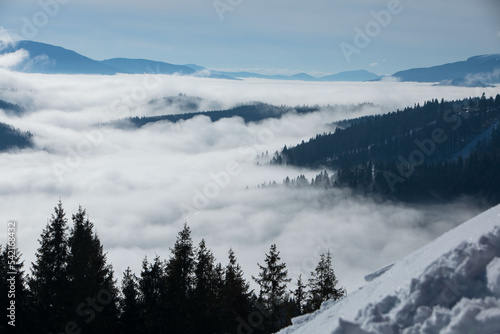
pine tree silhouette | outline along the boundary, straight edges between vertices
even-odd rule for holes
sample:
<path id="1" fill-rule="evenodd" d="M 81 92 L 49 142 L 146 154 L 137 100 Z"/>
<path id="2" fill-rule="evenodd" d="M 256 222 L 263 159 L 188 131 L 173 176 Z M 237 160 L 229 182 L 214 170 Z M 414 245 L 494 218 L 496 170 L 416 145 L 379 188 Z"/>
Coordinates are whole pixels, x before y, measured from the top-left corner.
<path id="1" fill-rule="evenodd" d="M 77 316 L 73 319 L 78 325 L 79 329 L 86 333 L 94 333 L 111 332 L 118 320 L 118 294 L 113 277 L 113 271 L 111 266 L 107 264 L 106 257 L 97 234 L 93 231 L 94 225 L 90 222 L 84 209 L 80 206 L 77 213 L 72 216 L 73 224 L 70 234 L 69 241 L 68 276 L 70 277 L 71 305 Z"/>
<path id="2" fill-rule="evenodd" d="M 71 309 L 70 298 L 70 282 L 67 269 L 68 263 L 69 251 L 67 233 L 67 220 L 60 200 L 54 213 L 46 227 L 41 234 L 40 245 L 36 254 L 36 261 L 32 265 L 32 274 L 29 281 L 29 286 L 34 298 L 33 308 L 36 315 L 35 325 L 40 333 L 58 333 L 65 330 L 65 326 L 71 319 L 73 310 Z"/>
<path id="3" fill-rule="evenodd" d="M 265 266 L 258 264 L 260 272 L 257 278 L 253 276 L 253 278 L 260 287 L 258 300 L 266 308 L 270 315 L 267 319 L 264 330 L 269 332 L 273 332 L 278 330 L 286 325 L 288 320 L 284 311 L 284 305 L 287 300 L 287 283 L 292 280 L 288 277 L 288 272 L 286 269 L 286 264 L 279 261 L 281 260 L 275 244 L 271 245 L 269 254 L 266 254 L 265 259 Z"/>

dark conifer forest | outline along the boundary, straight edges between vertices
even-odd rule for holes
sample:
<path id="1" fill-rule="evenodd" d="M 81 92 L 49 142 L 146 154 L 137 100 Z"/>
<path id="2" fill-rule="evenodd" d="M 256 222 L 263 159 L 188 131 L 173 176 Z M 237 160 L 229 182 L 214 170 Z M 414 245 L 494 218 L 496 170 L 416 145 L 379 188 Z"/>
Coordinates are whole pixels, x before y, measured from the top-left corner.
<path id="1" fill-rule="evenodd" d="M 330 169 L 330 176 L 326 170 L 309 181 L 303 174 L 291 180 L 288 176 L 282 183 L 288 186 L 312 186 L 324 188 L 337 187 L 346 187 L 363 194 L 376 195 L 395 200 L 410 202 L 448 202 L 464 196 L 474 197 L 477 201 L 492 205 L 500 203 L 500 95 L 488 98 L 484 96 L 456 101 L 435 100 L 384 115 L 370 116 L 338 122 L 336 130 L 332 133 L 319 134 L 308 141 L 292 147 L 285 147 L 273 157 L 271 164 Z"/>
<path id="2" fill-rule="evenodd" d="M 17 115 L 21 114 L 24 110 L 21 106 L 2 100 L 0 100 L 0 109 L 2 109 L 9 114 L 17 114 Z"/>
<path id="3" fill-rule="evenodd" d="M 24 132 L 8 124 L 0 122 L 0 152 L 6 151 L 14 149 L 21 149 L 31 147 L 33 146 L 32 137 L 34 136 L 29 132 Z M 19 115 L 25 110 L 20 106 L 0 99 L 0 109 L 2 109 L 8 114 Z"/>
<path id="4" fill-rule="evenodd" d="M 289 112 L 296 112 L 300 114 L 310 113 L 318 111 L 320 107 L 308 107 L 306 106 L 293 108 L 284 106 L 275 106 L 263 103 L 255 103 L 253 104 L 247 104 L 224 110 L 220 110 L 196 112 L 177 114 L 171 114 L 158 116 L 138 117 L 133 117 L 111 123 L 116 126 L 131 126 L 139 128 L 147 124 L 162 121 L 177 122 L 183 120 L 187 120 L 197 116 L 208 116 L 213 123 L 223 118 L 240 117 L 247 123 L 250 122 L 257 122 L 271 118 L 279 118 Z"/>
<path id="5" fill-rule="evenodd" d="M 185 223 L 167 258 L 157 256 L 153 259 L 144 258 L 141 272 L 137 275 L 128 268 L 123 274 L 117 277 L 107 260 L 105 250 L 85 209 L 80 206 L 70 221 L 60 201 L 41 234 L 35 260 L 27 269 L 19 249 L 11 249 L 8 244 L 0 250 L 0 291 L 2 307 L 7 310 L 11 302 L 8 292 L 12 290 L 11 285 L 15 285 L 16 327 L 8 326 L 9 318 L 5 316 L 0 325 L 1 333 L 14 329 L 19 333 L 155 333 L 201 334 L 206 333 L 273 333 L 290 324 L 292 317 L 317 310 L 323 301 L 342 298 L 347 293 L 339 284 L 332 267 L 332 254 L 328 252 L 322 255 L 306 286 L 300 277 L 294 288 L 285 263 L 281 259 L 277 245 L 273 244 L 258 265 L 259 273 L 255 280 L 258 291 L 252 290 L 233 250 L 229 249 L 226 264 L 218 263 L 203 239 L 196 246 L 192 240 L 190 227 Z"/>
<path id="6" fill-rule="evenodd" d="M 0 152 L 9 150 L 17 148 L 17 149 L 21 149 L 33 146 L 32 139 L 32 134 L 29 132 L 23 132 L 15 128 L 10 125 L 0 122 Z"/>

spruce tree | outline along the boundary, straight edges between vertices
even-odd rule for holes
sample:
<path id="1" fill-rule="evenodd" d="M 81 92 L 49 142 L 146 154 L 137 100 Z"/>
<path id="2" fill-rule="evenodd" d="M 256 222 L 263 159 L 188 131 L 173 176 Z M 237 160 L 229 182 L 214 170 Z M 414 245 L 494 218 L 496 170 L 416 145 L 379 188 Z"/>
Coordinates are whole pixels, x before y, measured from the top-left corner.
<path id="1" fill-rule="evenodd" d="M 70 321 L 74 310 L 70 309 L 69 297 L 71 293 L 70 288 L 70 282 L 67 270 L 69 253 L 67 231 L 67 220 L 60 200 L 54 213 L 46 227 L 41 234 L 40 245 L 36 254 L 36 260 L 32 265 L 32 274 L 29 281 L 29 286 L 34 298 L 33 308 L 36 315 L 36 326 L 39 333 L 55 333 L 64 332 L 66 326 Z"/>
<path id="2" fill-rule="evenodd" d="M 74 224 L 71 230 L 69 241 L 68 275 L 71 280 L 70 284 L 72 308 L 77 312 L 74 320 L 82 331 L 86 333 L 94 333 L 111 332 L 118 322 L 118 310 L 117 306 L 118 298 L 114 280 L 112 267 L 106 263 L 106 256 L 98 236 L 93 231 L 93 224 L 89 220 L 84 209 L 79 207 L 78 212 L 72 216 Z"/>
<path id="3" fill-rule="evenodd" d="M 337 300 L 343 297 L 346 293 L 345 287 L 337 288 L 338 281 L 333 270 L 332 265 L 331 252 L 329 251 L 325 254 L 320 254 L 320 260 L 314 272 L 311 272 L 311 277 L 309 280 L 309 299 L 308 301 L 313 311 L 319 309 L 322 303 L 327 300 L 332 299 Z"/>
<path id="4" fill-rule="evenodd" d="M 167 308 L 167 312 L 171 318 L 169 325 L 169 332 L 187 334 L 192 332 L 192 296 L 194 281 L 194 268 L 195 260 L 190 228 L 185 223 L 183 229 L 179 233 L 173 249 L 171 249 L 171 256 L 166 266 L 167 298 L 166 297 Z"/>
<path id="5" fill-rule="evenodd" d="M 129 266 L 123 274 L 121 293 L 122 291 L 122 297 L 120 300 L 120 309 L 121 313 L 120 315 L 121 333 L 126 334 L 139 334 L 143 328 L 143 325 L 141 321 L 141 307 L 139 299 L 138 283 L 138 279 L 136 275 L 132 273 L 132 272 Z"/>
<path id="6" fill-rule="evenodd" d="M 296 314 L 294 315 L 299 315 L 304 314 L 305 309 L 307 309 L 307 307 L 305 304 L 307 292 L 306 290 L 307 286 L 303 283 L 302 279 L 302 275 L 300 274 L 297 280 L 296 286 L 298 287 L 296 289 L 293 293 L 293 294 L 295 298 L 295 304 Z"/>
<path id="7" fill-rule="evenodd" d="M 217 295 L 215 299 L 215 303 L 213 306 L 216 310 L 212 313 L 217 324 L 216 329 L 217 327 L 217 333 L 226 333 L 224 322 L 224 308 L 223 299 L 224 277 L 224 268 L 220 262 L 216 264 L 214 271 L 214 278 L 215 290 L 217 291 Z"/>
<path id="8" fill-rule="evenodd" d="M 252 310 L 251 305 L 251 296 L 250 285 L 244 278 L 244 274 L 240 266 L 237 261 L 234 251 L 231 248 L 228 255 L 229 261 L 224 271 L 224 281 L 221 293 L 222 305 L 222 321 L 226 332 L 233 333 L 236 331 L 239 323 L 237 318 L 246 319 Z"/>
<path id="9" fill-rule="evenodd" d="M 199 334 L 216 332 L 219 324 L 218 314 L 218 299 L 220 294 L 214 256 L 211 251 L 206 248 L 205 240 L 201 240 L 197 250 L 195 267 L 194 272 L 194 276 L 193 307 L 193 314 L 195 317 L 193 326 L 194 332 Z"/>
<path id="10" fill-rule="evenodd" d="M 140 307 L 143 313 L 142 320 L 144 328 L 143 332 L 150 334 L 156 334 L 167 333 L 167 328 L 170 326 L 168 322 L 172 317 L 166 308 L 165 302 L 168 301 L 166 294 L 166 287 L 165 266 L 158 256 L 155 258 L 153 263 L 149 264 L 146 257 L 143 261 L 141 275 L 139 282 L 139 293 Z"/>
<path id="11" fill-rule="evenodd" d="M 252 277 L 260 287 L 259 297 L 258 300 L 267 310 L 270 314 L 265 325 L 265 331 L 272 332 L 276 331 L 288 324 L 289 320 L 286 315 L 285 306 L 288 298 L 287 291 L 287 283 L 292 280 L 288 277 L 288 272 L 286 269 L 286 264 L 279 261 L 281 260 L 275 244 L 271 245 L 269 254 L 266 254 L 265 262 L 265 266 L 258 264 L 260 271 L 258 278 Z"/>

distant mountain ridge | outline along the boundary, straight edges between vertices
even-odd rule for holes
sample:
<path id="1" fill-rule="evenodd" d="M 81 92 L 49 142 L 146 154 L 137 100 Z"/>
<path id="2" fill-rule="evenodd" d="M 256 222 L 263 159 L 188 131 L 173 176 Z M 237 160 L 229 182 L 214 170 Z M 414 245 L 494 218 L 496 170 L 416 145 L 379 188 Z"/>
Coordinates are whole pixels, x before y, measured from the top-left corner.
<path id="1" fill-rule="evenodd" d="M 356 71 L 347 71 L 338 73 L 333 75 L 324 76 L 318 79 L 324 81 L 372 81 L 381 79 L 383 77 L 368 71 L 364 70 L 358 70 Z"/>
<path id="2" fill-rule="evenodd" d="M 175 65 L 164 62 L 141 59 L 114 58 L 101 61 L 94 60 L 70 50 L 61 47 L 48 44 L 30 41 L 20 41 L 0 51 L 0 53 L 10 53 L 22 49 L 29 51 L 30 58 L 13 69 L 15 70 L 30 73 L 59 74 L 88 74 L 113 75 L 121 73 L 130 74 L 141 74 L 145 73 L 166 74 L 173 74 L 192 75 L 197 71 L 190 67 L 182 65 Z"/>
<path id="3" fill-rule="evenodd" d="M 319 77 L 315 77 L 303 72 L 291 75 L 268 75 L 249 72 L 238 72 L 216 71 L 211 72 L 213 73 L 240 78 L 256 78 L 276 80 L 288 80 L 311 81 L 369 81 L 378 80 L 382 78 L 382 76 L 376 74 L 365 70 L 358 70 L 356 71 L 349 71 L 341 72 L 336 74 Z"/>
<path id="4" fill-rule="evenodd" d="M 500 54 L 494 54 L 490 55 L 486 55 L 470 57 L 465 61 L 463 61 L 425 68 L 416 68 L 397 72 L 391 75 L 403 81 L 426 82 L 435 82 L 460 86 L 486 86 L 500 83 Z"/>
<path id="5" fill-rule="evenodd" d="M 56 74 L 89 74 L 112 75 L 120 73 L 133 74 L 151 73 L 164 74 L 192 75 L 196 76 L 223 79 L 236 79 L 255 78 L 279 80 L 318 81 L 328 82 L 339 81 L 377 81 L 385 77 L 365 70 L 346 71 L 320 77 L 316 77 L 306 73 L 299 73 L 291 75 L 269 75 L 243 71 L 215 71 L 196 64 L 177 65 L 159 61 L 144 59 L 115 58 L 98 61 L 61 47 L 48 44 L 24 40 L 3 49 L 0 53 L 10 53 L 22 49 L 29 51 L 29 58 L 14 69 L 22 72 Z M 394 73 L 391 77 L 395 77 L 402 81 L 429 82 L 448 85 L 482 87 L 491 86 L 500 83 L 500 54 L 491 54 L 471 57 L 464 61 L 455 62 L 426 68 L 414 68 Z"/>
<path id="6" fill-rule="evenodd" d="M 143 59 L 114 58 L 101 61 L 101 63 L 115 67 L 123 70 L 127 73 L 134 74 L 153 73 L 162 74 L 171 74 L 175 73 L 187 75 L 193 74 L 197 71 L 192 68 L 184 65 L 176 65 L 168 63 Z"/>
<path id="7" fill-rule="evenodd" d="M 31 73 L 62 74 L 96 74 L 113 75 L 121 72 L 121 70 L 113 66 L 99 62 L 67 49 L 58 46 L 30 41 L 20 41 L 15 44 L 4 49 L 0 53 L 10 53 L 22 49 L 28 51 L 30 56 L 29 60 L 24 62 L 16 67 L 15 70 Z"/>
<path id="8" fill-rule="evenodd" d="M 91 74 L 112 75 L 120 73 L 133 74 L 140 74 L 147 73 L 192 75 L 204 77 L 227 79 L 258 78 L 280 80 L 323 81 L 339 81 L 340 76 L 347 81 L 364 81 L 373 80 L 381 77 L 373 73 L 364 70 L 356 71 L 342 72 L 334 75 L 317 78 L 306 73 L 299 73 L 291 75 L 267 75 L 249 72 L 235 72 L 213 71 L 199 65 L 193 64 L 179 65 L 145 59 L 113 58 L 100 61 L 89 58 L 71 50 L 45 43 L 23 40 L 0 51 L 0 54 L 14 52 L 21 49 L 28 51 L 30 56 L 28 60 L 17 66 L 14 70 L 30 73 L 61 74 Z"/>

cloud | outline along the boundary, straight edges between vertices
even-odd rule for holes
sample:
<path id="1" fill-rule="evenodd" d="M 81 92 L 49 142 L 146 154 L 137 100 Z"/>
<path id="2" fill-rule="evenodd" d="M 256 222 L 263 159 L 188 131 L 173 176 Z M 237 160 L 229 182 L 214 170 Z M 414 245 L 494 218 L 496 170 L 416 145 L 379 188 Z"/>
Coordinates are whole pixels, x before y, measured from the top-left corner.
<path id="1" fill-rule="evenodd" d="M 384 76 L 386 77 L 382 77 L 381 80 L 383 82 L 393 82 L 393 83 L 397 82 L 401 82 L 401 78 L 392 76 Z"/>
<path id="2" fill-rule="evenodd" d="M 485 72 L 473 74 L 467 74 L 463 80 L 458 80 L 461 84 L 472 87 L 488 85 L 500 83 L 500 68 L 497 68 L 491 72 Z"/>
<path id="3" fill-rule="evenodd" d="M 29 52 L 26 57 L 21 61 L 17 67 L 18 70 L 25 72 L 29 72 L 32 68 L 41 69 L 46 69 L 55 66 L 56 63 L 55 60 L 51 59 L 46 55 L 45 54 L 34 56 L 36 57 L 29 58 Z"/>
<path id="4" fill-rule="evenodd" d="M 0 68 L 9 69 L 17 67 L 27 59 L 29 58 L 29 54 L 25 49 L 21 49 L 11 53 L 1 53 L 0 56 Z M 0 26 L 0 52 L 1 52 L 7 48 L 13 46 L 16 42 L 16 38 L 11 33 Z"/>
<path id="5" fill-rule="evenodd" d="M 5 53 L 0 55 L 0 68 L 9 69 L 15 68 L 19 66 L 29 58 L 29 52 L 23 49 L 19 49 L 12 53 Z"/>
<path id="6" fill-rule="evenodd" d="M 319 259 L 319 253 L 332 249 L 335 268 L 341 282 L 351 291 L 362 284 L 364 275 L 422 245 L 476 213 L 477 209 L 464 203 L 442 206 L 409 207 L 354 197 L 343 191 L 300 191 L 282 188 L 257 190 L 256 185 L 273 180 L 280 182 L 287 176 L 294 177 L 303 172 L 309 179 L 319 172 L 287 167 L 256 165 L 253 157 L 266 151 L 270 154 L 286 145 L 294 145 L 319 133 L 331 131 L 330 123 L 347 118 L 379 113 L 436 98 L 456 99 L 472 95 L 473 89 L 464 87 L 444 87 L 425 84 L 388 82 L 368 83 L 330 83 L 253 80 L 237 81 L 175 76 L 121 75 L 113 76 L 24 74 L 0 69 L 0 99 L 24 106 L 28 111 L 20 117 L 0 113 L 0 121 L 34 133 L 36 148 L 14 153 L 0 153 L 0 211 L 3 222 L 13 218 L 19 222 L 18 243 L 28 266 L 34 259 L 38 238 L 60 197 L 69 218 L 82 204 L 95 224 L 118 278 L 128 265 L 138 273 L 143 256 L 168 258 L 170 249 L 186 218 L 191 226 L 195 243 L 204 238 L 219 260 L 225 264 L 228 248 L 233 247 L 248 278 L 257 271 L 256 263 L 262 261 L 271 244 L 276 243 L 293 276 L 303 273 L 306 277 Z M 240 118 L 224 119 L 214 123 L 202 116 L 178 123 L 158 122 L 133 131 L 94 126 L 99 123 L 127 116 L 155 115 L 162 111 L 148 101 L 182 93 L 217 102 L 221 109 L 256 100 L 280 105 L 376 103 L 362 108 L 343 106 L 324 108 L 319 112 L 307 115 L 289 114 L 281 119 L 246 124 Z M 485 88 L 486 94 L 492 94 L 496 89 Z M 0 240 L 5 240 L 5 231 L 0 231 Z M 164 112 L 176 113 L 171 107 Z"/>
<path id="7" fill-rule="evenodd" d="M 378 62 L 374 62 L 369 65 L 371 67 L 375 67 L 379 65 L 379 63 Z"/>
<path id="8" fill-rule="evenodd" d="M 8 31 L 2 27 L 0 25 L 0 51 L 1 51 L 6 48 L 15 44 L 16 40 L 16 38 Z"/>

